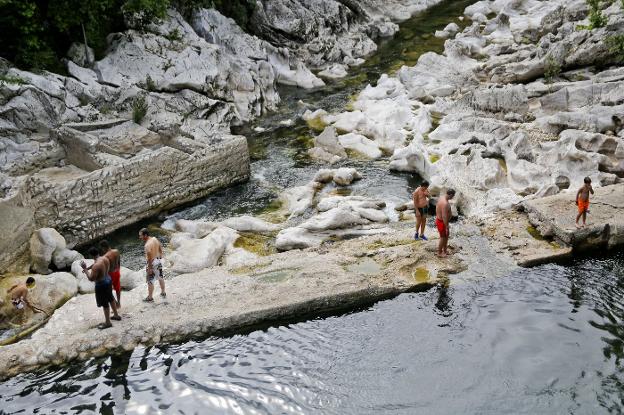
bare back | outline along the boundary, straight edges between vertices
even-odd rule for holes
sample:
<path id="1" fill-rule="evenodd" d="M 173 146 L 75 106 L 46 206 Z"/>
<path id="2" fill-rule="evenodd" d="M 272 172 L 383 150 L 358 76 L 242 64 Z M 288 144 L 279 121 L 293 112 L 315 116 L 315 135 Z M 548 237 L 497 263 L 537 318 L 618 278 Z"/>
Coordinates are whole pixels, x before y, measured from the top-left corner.
<path id="1" fill-rule="evenodd" d="M 441 196 L 438 200 L 436 207 L 436 218 L 442 221 L 447 225 L 449 224 L 451 213 L 450 205 L 446 196 Z"/>
<path id="2" fill-rule="evenodd" d="M 152 262 L 154 258 L 162 258 L 162 246 L 159 240 L 155 237 L 150 237 L 145 244 L 145 249 L 146 259 L 149 266 Z"/>
<path id="3" fill-rule="evenodd" d="M 28 289 L 25 283 L 21 283 L 14 287 L 10 290 L 11 298 L 13 300 L 17 300 L 22 298 L 26 299 L 26 298 L 28 294 Z"/>
<path id="4" fill-rule="evenodd" d="M 114 271 L 119 268 L 120 264 L 120 255 L 118 250 L 114 249 L 110 249 L 103 255 L 109 260 L 110 264 L 110 271 Z"/>
<path id="5" fill-rule="evenodd" d="M 104 256 L 102 256 L 97 258 L 97 259 L 94 263 L 91 268 L 91 278 L 90 276 L 91 281 L 98 282 L 103 280 L 108 274 L 110 267 L 110 261 Z"/>

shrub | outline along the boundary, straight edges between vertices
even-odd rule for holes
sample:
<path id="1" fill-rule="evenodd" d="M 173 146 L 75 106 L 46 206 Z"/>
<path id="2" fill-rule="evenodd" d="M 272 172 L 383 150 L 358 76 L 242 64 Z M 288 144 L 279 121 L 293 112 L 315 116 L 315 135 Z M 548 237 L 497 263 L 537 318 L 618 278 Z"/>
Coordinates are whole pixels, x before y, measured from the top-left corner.
<path id="1" fill-rule="evenodd" d="M 600 6 L 602 0 L 586 0 L 588 5 L 590 9 L 589 16 L 589 25 L 588 29 L 592 29 L 596 28 L 603 27 L 607 24 L 607 19 L 602 13 Z"/>
<path id="2" fill-rule="evenodd" d="M 550 55 L 548 55 L 545 60 L 544 77 L 547 83 L 552 83 L 553 80 L 560 74 L 561 70 L 561 66 L 559 62 L 554 58 Z"/>
<path id="3" fill-rule="evenodd" d="M 167 9 L 170 4 L 169 0 L 127 0 L 122 7 L 122 12 L 131 25 L 140 29 L 144 28 L 149 24 L 157 21 L 165 17 Z"/>
<path id="4" fill-rule="evenodd" d="M 613 55 L 616 62 L 619 63 L 624 63 L 624 34 L 619 34 L 617 35 L 609 36 L 606 41 L 609 48 L 609 52 Z"/>
<path id="5" fill-rule="evenodd" d="M 182 40 L 182 36 L 178 28 L 176 28 L 170 32 L 166 35 L 165 34 L 165 38 L 172 42 L 178 42 Z"/>
<path id="6" fill-rule="evenodd" d="M 139 95 L 135 97 L 132 106 L 132 111 L 133 121 L 138 124 L 140 124 L 147 113 L 148 109 L 148 105 L 146 99 L 144 95 Z"/>
<path id="7" fill-rule="evenodd" d="M 28 83 L 23 79 L 17 76 L 8 75 L 4 74 L 5 75 L 0 75 L 0 85 L 5 84 L 13 84 L 20 85 Z"/>

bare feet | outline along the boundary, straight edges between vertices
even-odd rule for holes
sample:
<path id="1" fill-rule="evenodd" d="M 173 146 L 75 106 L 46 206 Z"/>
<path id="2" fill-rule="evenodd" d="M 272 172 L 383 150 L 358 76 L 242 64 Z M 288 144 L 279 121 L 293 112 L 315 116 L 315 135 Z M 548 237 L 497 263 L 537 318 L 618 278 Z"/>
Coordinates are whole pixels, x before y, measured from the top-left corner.
<path id="1" fill-rule="evenodd" d="M 581 224 L 580 226 L 577 222 L 575 225 L 577 229 L 581 229 Z"/>
<path id="2" fill-rule="evenodd" d="M 446 253 L 436 253 L 436 256 L 440 258 L 444 258 L 448 256 L 447 255 Z"/>

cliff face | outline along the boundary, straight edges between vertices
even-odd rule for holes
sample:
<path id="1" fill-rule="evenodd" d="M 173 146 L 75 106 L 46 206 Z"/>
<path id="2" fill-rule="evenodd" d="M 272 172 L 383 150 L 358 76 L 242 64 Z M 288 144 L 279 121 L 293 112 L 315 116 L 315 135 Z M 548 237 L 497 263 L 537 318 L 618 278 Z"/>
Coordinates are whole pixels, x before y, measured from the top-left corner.
<path id="1" fill-rule="evenodd" d="M 174 9 L 158 24 L 153 24 L 143 31 L 131 30 L 109 35 L 109 48 L 104 58 L 85 68 L 84 45 L 74 45 L 68 53 L 66 76 L 46 72 L 35 73 L 18 70 L 5 61 L 0 62 L 0 200 L 6 229 L 13 229 L 17 234 L 0 237 L 0 273 L 10 266 L 20 268 L 27 253 L 25 242 L 34 228 L 56 226 L 71 243 L 86 242 L 131 222 L 203 196 L 221 187 L 247 179 L 249 174 L 248 155 L 244 138 L 230 135 L 229 127 L 249 120 L 275 108 L 279 102 L 278 83 L 312 89 L 325 83 L 307 68 L 339 63 L 343 68 L 362 62 L 362 57 L 376 49 L 374 38 L 395 33 L 397 26 L 390 20 L 406 18 L 412 13 L 437 2 L 432 0 L 379 1 L 354 2 L 323 0 L 311 2 L 263 2 L 256 10 L 254 34 L 245 33 L 233 21 L 212 10 L 197 10 L 187 23 Z"/>

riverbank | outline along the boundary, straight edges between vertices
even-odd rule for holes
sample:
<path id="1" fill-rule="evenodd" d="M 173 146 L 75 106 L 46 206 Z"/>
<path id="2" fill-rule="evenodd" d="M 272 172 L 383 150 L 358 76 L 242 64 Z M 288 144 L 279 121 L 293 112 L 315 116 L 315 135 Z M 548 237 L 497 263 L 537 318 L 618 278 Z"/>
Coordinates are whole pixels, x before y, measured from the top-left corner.
<path id="1" fill-rule="evenodd" d="M 428 230 L 429 241 L 414 241 L 412 220 L 389 224 L 390 232 L 347 240 L 330 240 L 314 248 L 289 251 L 261 257 L 235 265 L 210 267 L 198 272 L 183 274 L 167 280 L 167 299 L 156 298 L 155 303 L 142 303 L 147 288 L 143 285 L 123 294 L 122 321 L 103 331 L 96 328 L 102 319 L 101 310 L 96 309 L 92 295 L 81 295 L 73 298 L 56 310 L 47 324 L 32 335 L 16 344 L 0 347 L 0 377 L 7 377 L 46 366 L 131 350 L 137 346 L 182 341 L 190 338 L 232 333 L 259 324 L 296 320 L 308 316 L 348 310 L 405 292 L 427 289 L 435 284 L 448 284 L 452 275 L 461 272 L 463 276 L 493 277 L 506 275 L 518 265 L 532 265 L 569 257 L 573 248 L 545 239 L 533 232 L 526 213 L 511 210 L 499 213 L 488 220 L 462 220 L 452 226 L 451 257 L 442 260 L 434 256 L 438 240 L 433 229 Z M 612 192 L 602 191 L 594 197 L 594 205 L 599 205 L 604 194 L 620 193 L 619 187 Z M 574 208 L 569 206 L 569 214 L 574 215 Z"/>

